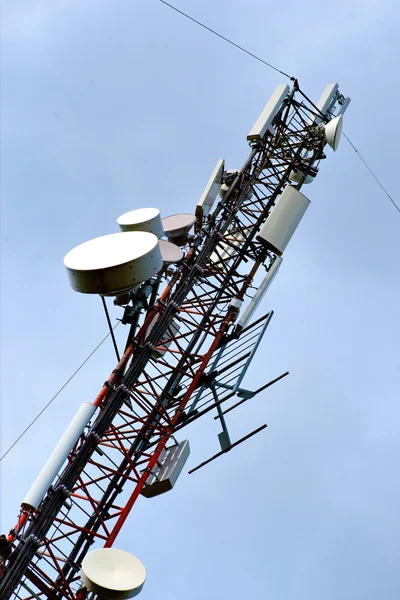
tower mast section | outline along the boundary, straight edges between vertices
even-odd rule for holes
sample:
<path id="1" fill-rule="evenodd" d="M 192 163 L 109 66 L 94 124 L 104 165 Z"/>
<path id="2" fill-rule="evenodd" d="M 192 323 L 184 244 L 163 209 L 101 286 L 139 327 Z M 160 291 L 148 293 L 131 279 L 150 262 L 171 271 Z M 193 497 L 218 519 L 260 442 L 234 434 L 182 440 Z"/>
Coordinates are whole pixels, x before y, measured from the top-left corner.
<path id="1" fill-rule="evenodd" d="M 194 399 L 200 388 L 208 383 L 207 375 L 211 359 L 226 340 L 237 332 L 235 321 L 245 297 L 255 289 L 251 286 L 260 269 L 270 270 L 281 251 L 263 243 L 262 231 L 278 198 L 288 186 L 300 190 L 306 181 L 316 177 L 327 140 L 324 124 L 340 113 L 344 100 L 335 87 L 322 112 L 304 96 L 295 82 L 291 90 L 283 85 L 276 89 L 273 110 L 261 115 L 248 137 L 252 151 L 241 170 L 224 174 L 225 195 L 197 227 L 198 232 L 184 258 L 154 305 L 147 308 L 138 331 L 132 330 L 124 354 L 94 402 L 94 416 L 73 446 L 66 463 L 37 506 L 23 502 L 16 527 L 9 533 L 0 578 L 0 596 L 3 600 L 37 598 L 80 600 L 86 597 L 80 577 L 81 563 L 93 545 L 111 547 L 139 495 L 144 489 L 166 446 L 176 432 L 191 423 L 196 414 Z M 151 285 L 158 285 L 159 279 L 154 278 Z M 228 393 L 221 401 L 233 395 Z"/>

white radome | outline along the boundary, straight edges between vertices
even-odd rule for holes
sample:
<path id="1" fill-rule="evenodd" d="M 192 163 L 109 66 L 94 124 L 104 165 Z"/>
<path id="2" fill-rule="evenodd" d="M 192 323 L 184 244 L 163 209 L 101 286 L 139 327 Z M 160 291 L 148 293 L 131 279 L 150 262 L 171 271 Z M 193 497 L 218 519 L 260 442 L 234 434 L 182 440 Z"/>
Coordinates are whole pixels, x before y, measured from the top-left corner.
<path id="1" fill-rule="evenodd" d="M 150 232 L 123 232 L 106 235 L 88 241 L 74 248 L 65 256 L 64 261 L 71 287 L 76 291 L 89 294 L 114 295 L 118 292 L 131 289 L 159 272 L 163 265 L 162 259 L 157 237 Z"/>
<path id="2" fill-rule="evenodd" d="M 324 130 L 325 139 L 329 146 L 335 151 L 336 151 L 339 145 L 342 131 L 343 121 L 343 116 L 339 115 L 331 120 L 325 125 Z"/>
<path id="3" fill-rule="evenodd" d="M 117 223 L 122 231 L 144 231 L 155 234 L 160 239 L 164 234 L 163 228 L 161 220 L 160 210 L 155 208 L 143 208 L 139 209 L 136 209 L 123 214 L 117 219 Z"/>
<path id="4" fill-rule="evenodd" d="M 84 585 L 92 592 L 98 595 L 101 600 L 123 600 L 135 597 L 139 594 L 142 589 L 146 579 L 146 570 L 143 564 L 137 557 L 126 551 L 114 548 L 102 548 L 92 551 L 87 554 L 82 563 L 81 578 Z"/>

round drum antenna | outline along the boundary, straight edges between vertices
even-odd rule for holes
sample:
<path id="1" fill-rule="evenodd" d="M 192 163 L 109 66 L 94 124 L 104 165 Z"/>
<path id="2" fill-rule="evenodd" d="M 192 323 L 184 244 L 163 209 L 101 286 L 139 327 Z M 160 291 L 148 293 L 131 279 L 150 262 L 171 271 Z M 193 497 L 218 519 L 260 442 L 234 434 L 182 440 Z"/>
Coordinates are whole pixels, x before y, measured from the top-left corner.
<path id="1" fill-rule="evenodd" d="M 336 151 L 339 145 L 340 140 L 341 136 L 343 121 L 343 116 L 339 115 L 331 120 L 325 125 L 324 130 L 325 139 L 329 146 L 335 151 Z"/>
<path id="2" fill-rule="evenodd" d="M 76 291 L 83 293 L 114 296 L 131 289 L 159 272 L 163 265 L 157 237 L 151 233 L 134 231 L 134 232 L 115 233 L 93 239 L 74 248 L 65 256 L 64 261 L 71 287 Z"/>
<path id="3" fill-rule="evenodd" d="M 140 209 L 136 209 L 123 214 L 117 219 L 117 223 L 122 231 L 144 231 L 155 234 L 160 239 L 164 234 L 164 233 L 159 209 L 153 208 L 142 208 Z"/>
<path id="4" fill-rule="evenodd" d="M 83 583 L 90 591 L 95 593 L 102 600 L 123 600 L 132 598 L 139 594 L 142 589 L 146 579 L 146 571 L 142 562 L 129 552 L 113 548 L 101 548 L 89 552 L 85 557 L 82 563 L 81 578 Z"/>

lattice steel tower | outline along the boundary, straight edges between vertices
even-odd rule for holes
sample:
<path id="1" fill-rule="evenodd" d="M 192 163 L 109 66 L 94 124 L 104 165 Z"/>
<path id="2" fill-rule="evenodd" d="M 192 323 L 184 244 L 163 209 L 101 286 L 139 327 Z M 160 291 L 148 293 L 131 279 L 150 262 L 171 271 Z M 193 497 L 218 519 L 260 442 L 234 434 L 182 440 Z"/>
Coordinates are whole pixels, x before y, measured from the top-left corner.
<path id="1" fill-rule="evenodd" d="M 98 548 L 110 549 L 140 493 L 149 498 L 172 488 L 189 454 L 188 440 L 178 442 L 175 436 L 197 419 L 214 409 L 223 429 L 219 436 L 221 451 L 198 468 L 260 431 L 265 425 L 232 444 L 224 415 L 274 382 L 252 392 L 241 387 L 242 380 L 273 314 L 269 313 L 253 322 L 251 318 L 282 262 L 282 254 L 310 202 L 299 190 L 317 176 L 326 144 L 336 150 L 340 137 L 343 114 L 351 100 L 340 94 L 337 84 L 328 85 L 317 105 L 312 103 L 294 81 L 292 86 L 278 86 L 247 137 L 252 151 L 240 171 L 226 170 L 224 160 L 219 160 L 193 215 L 178 215 L 161 220 L 158 209 L 140 209 L 119 217 L 121 232 L 95 239 L 72 250 L 64 259 L 71 285 L 77 291 L 115 297 L 129 331 L 123 355 L 94 402 L 83 404 L 23 501 L 17 523 L 7 536 L 0 537 L 0 598 L 85 600 L 91 594 L 103 598 L 131 597 L 140 591 L 145 577 L 140 561 Z M 126 582 L 111 582 L 104 563 L 126 560 Z M 236 395 L 240 400 L 231 407 L 225 403 Z M 255 277 L 260 281 L 260 270 L 264 275 L 258 290 L 254 286 Z M 106 579 L 96 580 L 99 564 Z"/>

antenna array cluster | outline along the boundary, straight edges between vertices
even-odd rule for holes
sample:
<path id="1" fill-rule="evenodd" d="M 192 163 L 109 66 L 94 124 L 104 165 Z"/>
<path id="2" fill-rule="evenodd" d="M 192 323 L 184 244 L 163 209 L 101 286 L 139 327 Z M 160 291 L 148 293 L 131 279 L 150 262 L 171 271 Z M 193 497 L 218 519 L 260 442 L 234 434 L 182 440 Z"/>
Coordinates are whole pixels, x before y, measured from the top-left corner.
<path id="1" fill-rule="evenodd" d="M 124 353 L 93 403 L 83 403 L 23 501 L 16 525 L 7 536 L 0 536 L 0 596 L 2 600 L 36 598 L 84 600 L 93 595 L 106 600 L 130 598 L 141 592 L 147 574 L 138 558 L 112 547 L 139 495 L 150 499 L 173 488 L 189 456 L 189 440 L 177 441 L 175 436 L 192 422 L 214 410 L 223 430 L 219 434 L 220 451 L 190 471 L 196 471 L 264 429 L 265 424 L 232 443 L 224 416 L 288 374 L 281 375 L 256 390 L 243 389 L 242 382 L 273 315 L 272 310 L 254 322 L 253 317 L 281 265 L 286 248 L 311 202 L 299 189 L 315 180 L 327 145 L 336 150 L 340 140 L 343 116 L 350 100 L 340 95 L 337 84 L 328 85 L 317 105 L 312 104 L 294 82 L 293 88 L 278 86 L 247 136 L 251 152 L 241 170 L 225 169 L 225 160 L 219 159 L 193 213 L 162 217 L 157 208 L 138 208 L 122 215 L 116 220 L 121 231 L 90 240 L 74 248 L 65 256 L 64 263 L 72 289 L 81 293 L 115 297 L 114 303 L 123 308 L 122 323 L 129 326 Z M 257 274 L 264 269 L 264 277 L 255 293 L 253 285 Z M 225 409 L 224 403 L 236 396 L 241 400 Z"/>

